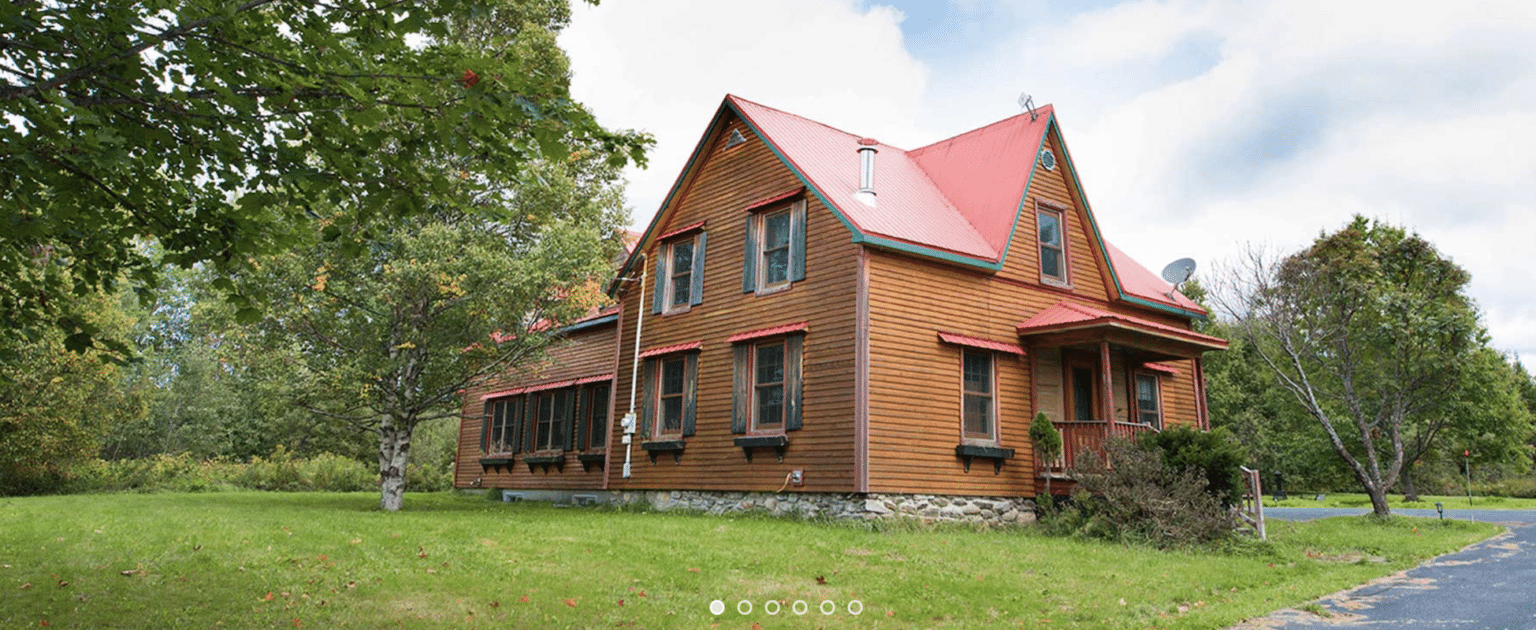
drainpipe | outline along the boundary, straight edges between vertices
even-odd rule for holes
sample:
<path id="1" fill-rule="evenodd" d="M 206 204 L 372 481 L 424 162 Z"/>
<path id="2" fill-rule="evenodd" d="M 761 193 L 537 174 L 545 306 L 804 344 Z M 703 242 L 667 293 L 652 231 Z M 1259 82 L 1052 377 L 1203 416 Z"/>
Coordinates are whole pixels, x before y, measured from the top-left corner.
<path id="1" fill-rule="evenodd" d="M 637 322 L 632 369 L 631 388 L 628 410 L 621 423 L 624 433 L 621 440 L 625 446 L 625 458 L 622 470 L 622 477 L 626 479 L 631 478 L 631 462 L 633 437 L 636 431 L 636 419 L 635 410 L 641 335 L 645 310 L 645 284 L 648 272 L 648 261 L 641 257 L 642 274 L 640 281 L 639 307 L 636 312 Z"/>

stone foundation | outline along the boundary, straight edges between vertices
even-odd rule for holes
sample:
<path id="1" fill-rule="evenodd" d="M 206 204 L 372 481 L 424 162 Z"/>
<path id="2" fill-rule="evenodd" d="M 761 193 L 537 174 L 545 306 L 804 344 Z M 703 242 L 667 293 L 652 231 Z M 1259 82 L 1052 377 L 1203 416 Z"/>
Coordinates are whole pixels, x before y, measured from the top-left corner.
<path id="1" fill-rule="evenodd" d="M 757 511 L 776 516 L 793 515 L 808 518 L 857 519 L 865 520 L 908 518 L 926 523 L 945 522 L 969 523 L 996 526 L 1027 523 L 1035 520 L 1035 505 L 1032 500 L 1014 497 L 971 497 L 917 494 L 878 494 L 730 492 L 672 490 L 668 491 L 626 491 L 618 493 L 617 501 L 624 504 L 644 502 L 661 511 L 680 509 L 719 515 Z"/>

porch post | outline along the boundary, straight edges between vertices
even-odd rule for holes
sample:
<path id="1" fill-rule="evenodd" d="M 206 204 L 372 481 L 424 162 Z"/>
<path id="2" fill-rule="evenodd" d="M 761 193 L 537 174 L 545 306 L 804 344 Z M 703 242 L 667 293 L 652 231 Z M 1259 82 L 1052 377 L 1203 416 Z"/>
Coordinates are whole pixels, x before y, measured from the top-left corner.
<path id="1" fill-rule="evenodd" d="M 1104 437 L 1107 442 L 1112 435 L 1112 431 L 1114 408 L 1110 354 L 1108 340 L 1104 340 L 1099 343 L 1100 355 L 1101 389 L 1100 402 L 1100 417 L 1104 424 Z"/>

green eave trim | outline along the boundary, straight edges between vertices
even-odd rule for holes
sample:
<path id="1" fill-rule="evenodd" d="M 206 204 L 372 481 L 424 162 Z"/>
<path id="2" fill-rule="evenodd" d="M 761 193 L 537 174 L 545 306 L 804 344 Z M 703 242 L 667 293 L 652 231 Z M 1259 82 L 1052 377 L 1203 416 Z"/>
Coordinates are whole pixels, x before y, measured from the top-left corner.
<path id="1" fill-rule="evenodd" d="M 882 248 L 899 251 L 959 264 L 978 269 L 994 272 L 1002 269 L 1003 261 L 991 262 L 963 255 L 878 236 L 870 235 L 855 231 L 851 242 Z"/>

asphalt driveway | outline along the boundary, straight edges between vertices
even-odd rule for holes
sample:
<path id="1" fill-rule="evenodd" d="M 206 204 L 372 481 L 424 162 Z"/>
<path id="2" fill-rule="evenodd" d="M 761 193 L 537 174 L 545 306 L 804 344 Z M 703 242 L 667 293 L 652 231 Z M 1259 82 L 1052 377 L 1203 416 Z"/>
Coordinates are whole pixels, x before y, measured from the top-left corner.
<path id="1" fill-rule="evenodd" d="M 1509 531 L 1450 555 L 1441 556 L 1415 568 L 1319 599 L 1317 603 L 1334 615 L 1327 618 L 1294 609 L 1282 610 L 1236 626 L 1245 629 L 1341 628 L 1355 627 L 1478 630 L 1536 630 L 1536 510 L 1488 510 L 1446 509 L 1445 517 L 1499 523 L 1508 526 Z M 1305 520 L 1341 515 L 1364 514 L 1365 509 L 1308 508 L 1269 508 L 1264 511 L 1268 519 Z M 1397 509 L 1394 514 L 1435 517 L 1435 510 Z"/>

